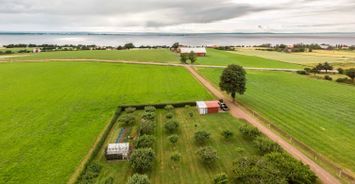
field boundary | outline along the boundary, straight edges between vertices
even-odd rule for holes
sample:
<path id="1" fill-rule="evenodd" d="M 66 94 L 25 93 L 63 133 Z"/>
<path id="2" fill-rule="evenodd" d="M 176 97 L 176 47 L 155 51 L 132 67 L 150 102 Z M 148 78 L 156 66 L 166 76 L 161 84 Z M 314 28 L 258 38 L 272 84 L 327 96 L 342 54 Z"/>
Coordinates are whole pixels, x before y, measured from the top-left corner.
<path id="1" fill-rule="evenodd" d="M 283 130 L 281 129 L 273 123 L 265 118 L 261 115 L 244 104 L 239 102 L 241 106 L 255 117 L 261 120 L 263 123 L 286 139 L 290 143 L 297 146 L 298 147 L 311 157 L 313 160 L 325 165 L 335 171 L 338 177 L 344 179 L 352 181 L 350 182 L 355 182 L 355 176 L 349 171 L 341 166 L 340 166 L 324 156 L 320 154 L 305 144 L 293 137 L 289 134 Z"/>
<path id="2" fill-rule="evenodd" d="M 87 154 L 82 160 L 79 165 L 69 179 L 67 183 L 70 184 L 72 184 L 77 183 L 77 182 L 79 179 L 84 173 L 89 163 L 93 160 L 100 150 L 100 149 L 104 143 L 110 131 L 115 123 L 122 112 L 122 108 L 120 107 L 118 107 L 115 112 L 110 121 L 106 126 L 104 129 L 97 138 L 94 144 Z"/>

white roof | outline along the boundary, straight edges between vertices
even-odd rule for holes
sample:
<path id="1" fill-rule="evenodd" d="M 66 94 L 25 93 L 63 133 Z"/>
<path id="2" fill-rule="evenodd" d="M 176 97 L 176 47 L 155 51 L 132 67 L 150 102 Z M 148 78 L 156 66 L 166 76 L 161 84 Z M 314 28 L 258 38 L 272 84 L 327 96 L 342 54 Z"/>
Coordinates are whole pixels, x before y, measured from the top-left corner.
<path id="1" fill-rule="evenodd" d="M 206 48 L 204 47 L 180 47 L 180 53 L 190 53 L 191 51 L 195 53 L 207 53 Z"/>
<path id="2" fill-rule="evenodd" d="M 129 143 L 111 143 L 113 144 L 109 144 L 107 150 L 107 154 L 127 154 L 129 151 Z"/>
<path id="3" fill-rule="evenodd" d="M 197 101 L 196 104 L 197 107 L 200 108 L 207 108 L 207 106 L 205 102 L 203 101 Z"/>

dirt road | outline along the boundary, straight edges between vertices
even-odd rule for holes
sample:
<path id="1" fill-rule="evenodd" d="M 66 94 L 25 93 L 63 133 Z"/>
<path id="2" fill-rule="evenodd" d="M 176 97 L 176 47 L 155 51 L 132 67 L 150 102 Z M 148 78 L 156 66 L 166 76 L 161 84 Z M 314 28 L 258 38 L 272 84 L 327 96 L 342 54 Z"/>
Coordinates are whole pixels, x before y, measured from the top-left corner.
<path id="1" fill-rule="evenodd" d="M 207 80 L 200 75 L 193 67 L 189 66 L 185 66 L 189 72 L 215 96 L 219 99 L 223 99 L 227 105 L 230 109 L 230 114 L 236 118 L 245 120 L 254 126 L 258 128 L 261 132 L 272 140 L 278 143 L 281 147 L 295 158 L 301 161 L 305 164 L 310 166 L 310 168 L 319 178 L 323 183 L 328 184 L 337 184 L 341 182 L 338 179 L 325 170 L 295 147 L 289 143 L 281 137 L 272 131 L 267 127 L 259 120 L 236 103 L 232 102 L 231 98 L 227 97 L 223 93 Z"/>

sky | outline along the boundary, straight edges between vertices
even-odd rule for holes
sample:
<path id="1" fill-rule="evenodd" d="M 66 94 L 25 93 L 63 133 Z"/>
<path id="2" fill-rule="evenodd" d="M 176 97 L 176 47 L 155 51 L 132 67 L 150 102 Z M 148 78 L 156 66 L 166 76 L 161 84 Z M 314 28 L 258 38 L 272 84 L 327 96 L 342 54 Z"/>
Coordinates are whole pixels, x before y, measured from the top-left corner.
<path id="1" fill-rule="evenodd" d="M 0 31 L 16 31 L 81 32 L 160 32 L 187 33 L 232 32 L 266 32 L 289 33 L 330 32 L 355 32 L 355 0 L 0 0 Z"/>

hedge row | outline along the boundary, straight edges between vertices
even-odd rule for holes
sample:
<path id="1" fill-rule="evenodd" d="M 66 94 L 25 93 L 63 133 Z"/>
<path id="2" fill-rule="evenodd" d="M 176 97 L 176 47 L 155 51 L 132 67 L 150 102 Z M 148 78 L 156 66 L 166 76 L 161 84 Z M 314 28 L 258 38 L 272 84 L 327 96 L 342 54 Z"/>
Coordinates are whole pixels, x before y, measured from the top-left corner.
<path id="1" fill-rule="evenodd" d="M 153 106 L 158 109 L 162 109 L 166 107 L 165 106 L 169 105 L 173 105 L 176 108 L 181 107 L 185 107 L 187 105 L 191 106 L 195 106 L 196 104 L 196 102 L 194 101 L 192 102 L 186 102 L 170 103 L 163 103 L 151 104 L 135 105 L 124 105 L 118 106 L 123 108 L 125 108 L 123 109 L 130 107 L 134 107 L 138 110 L 145 110 L 143 109 L 147 106 Z"/>

